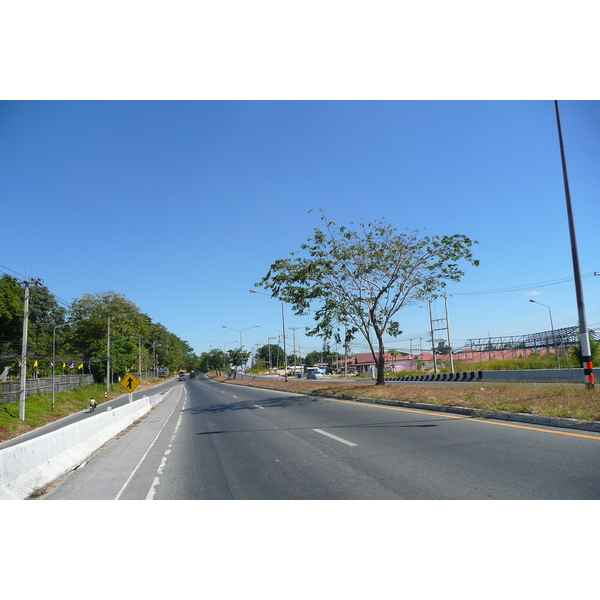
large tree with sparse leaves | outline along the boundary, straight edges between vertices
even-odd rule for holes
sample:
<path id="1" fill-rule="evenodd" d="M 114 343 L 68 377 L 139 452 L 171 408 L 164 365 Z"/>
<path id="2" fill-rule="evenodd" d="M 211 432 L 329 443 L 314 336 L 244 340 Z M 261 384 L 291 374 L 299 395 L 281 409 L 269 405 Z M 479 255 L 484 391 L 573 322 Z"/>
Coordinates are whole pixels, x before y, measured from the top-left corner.
<path id="1" fill-rule="evenodd" d="M 321 219 L 326 222 L 323 230 L 316 228 L 313 237 L 289 258 L 276 260 L 265 277 L 257 285 L 271 291 L 273 296 L 291 304 L 295 315 L 306 315 L 313 308 L 315 326 L 307 329 L 307 333 L 348 343 L 359 331 L 367 340 L 377 368 L 377 384 L 384 385 L 385 348 L 383 338 L 385 334 L 395 337 L 402 333 L 396 315 L 400 309 L 432 299 L 441 294 L 447 282 L 460 280 L 465 274 L 458 263 L 466 263 L 477 266 L 480 262 L 473 259 L 470 248 L 475 242 L 463 235 L 439 236 L 422 236 L 418 230 L 401 233 L 383 219 L 370 223 L 360 223 L 356 229 L 336 225 L 322 214 Z"/>

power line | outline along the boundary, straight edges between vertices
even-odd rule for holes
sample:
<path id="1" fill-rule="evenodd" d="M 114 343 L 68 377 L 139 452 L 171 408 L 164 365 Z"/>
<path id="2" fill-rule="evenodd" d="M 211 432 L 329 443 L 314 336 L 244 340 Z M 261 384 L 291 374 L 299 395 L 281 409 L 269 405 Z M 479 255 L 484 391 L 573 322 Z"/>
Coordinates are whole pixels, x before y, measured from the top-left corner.
<path id="1" fill-rule="evenodd" d="M 453 292 L 453 295 L 461 296 L 494 294 L 499 293 L 504 293 L 527 290 L 533 287 L 546 287 L 563 283 L 571 282 L 575 279 L 572 276 L 567 278 L 553 280 L 545 282 L 532 283 L 530 284 L 505 288 L 499 288 L 490 290 L 486 290 L 467 292 Z M 587 278 L 592 276 L 595 274 L 591 272 L 582 275 L 581 278 Z"/>

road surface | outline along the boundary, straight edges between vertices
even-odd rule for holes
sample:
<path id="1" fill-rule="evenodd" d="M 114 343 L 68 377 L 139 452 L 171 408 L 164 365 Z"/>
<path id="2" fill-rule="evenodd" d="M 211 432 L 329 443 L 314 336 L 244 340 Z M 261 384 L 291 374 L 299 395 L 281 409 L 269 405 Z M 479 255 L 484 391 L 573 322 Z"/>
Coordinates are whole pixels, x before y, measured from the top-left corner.
<path id="1" fill-rule="evenodd" d="M 67 476 L 44 496 L 44 500 L 69 499 L 167 500 L 175 499 L 600 499 L 600 435 L 538 426 L 530 426 L 424 411 L 327 399 L 218 383 L 203 377 L 175 383 L 166 399 L 137 425 L 102 448 L 86 464 Z"/>

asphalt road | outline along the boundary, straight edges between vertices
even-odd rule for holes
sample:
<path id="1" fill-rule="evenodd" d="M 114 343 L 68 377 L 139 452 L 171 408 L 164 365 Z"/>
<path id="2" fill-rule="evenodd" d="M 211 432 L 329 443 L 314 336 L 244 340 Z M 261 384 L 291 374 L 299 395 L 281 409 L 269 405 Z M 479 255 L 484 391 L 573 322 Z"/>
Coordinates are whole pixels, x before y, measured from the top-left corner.
<path id="1" fill-rule="evenodd" d="M 165 400 L 136 426 L 98 451 L 86 464 L 64 478 L 43 499 L 375 499 L 600 499 L 600 434 L 576 432 L 400 408 L 327 399 L 221 384 L 203 377 L 175 383 Z"/>

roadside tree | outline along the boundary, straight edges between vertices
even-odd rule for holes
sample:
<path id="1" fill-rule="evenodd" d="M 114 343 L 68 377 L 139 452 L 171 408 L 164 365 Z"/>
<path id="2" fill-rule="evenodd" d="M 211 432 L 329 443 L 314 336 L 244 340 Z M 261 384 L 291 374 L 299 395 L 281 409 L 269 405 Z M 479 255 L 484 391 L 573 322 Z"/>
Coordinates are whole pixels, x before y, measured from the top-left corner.
<path id="1" fill-rule="evenodd" d="M 458 264 L 460 260 L 477 266 L 480 262 L 473 259 L 470 248 L 474 242 L 463 235 L 420 237 L 420 232 L 399 233 L 383 219 L 367 224 L 361 223 L 356 231 L 327 220 L 322 213 L 321 219 L 325 222 L 325 230 L 315 229 L 314 235 L 300 250 L 308 255 L 276 260 L 267 274 L 257 285 L 272 292 L 272 296 L 291 304 L 295 315 L 306 315 L 313 304 L 315 327 L 306 329 L 308 335 L 334 339 L 339 343 L 349 343 L 358 331 L 365 337 L 377 366 L 377 385 L 384 385 L 385 344 L 383 338 L 385 333 L 395 338 L 402 333 L 395 317 L 400 309 L 434 298 L 442 293 L 447 281 L 459 281 L 464 275 Z"/>
<path id="2" fill-rule="evenodd" d="M 234 371 L 234 380 L 236 377 L 238 368 L 243 368 L 251 354 L 251 353 L 238 348 L 226 351 L 229 358 L 229 364 L 233 367 Z"/>
<path id="3" fill-rule="evenodd" d="M 269 363 L 269 358 L 271 361 L 271 366 L 278 366 L 278 363 L 284 361 L 284 353 L 283 349 L 277 344 L 266 344 L 259 348 L 255 355 L 255 359 L 263 361 L 268 365 Z"/>

